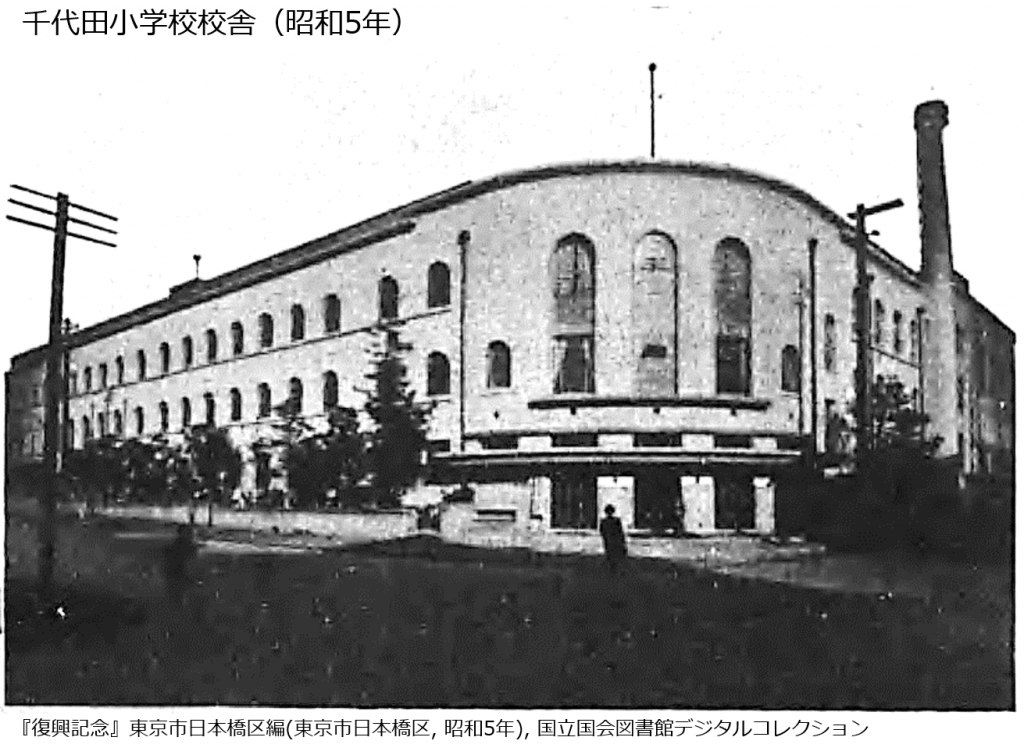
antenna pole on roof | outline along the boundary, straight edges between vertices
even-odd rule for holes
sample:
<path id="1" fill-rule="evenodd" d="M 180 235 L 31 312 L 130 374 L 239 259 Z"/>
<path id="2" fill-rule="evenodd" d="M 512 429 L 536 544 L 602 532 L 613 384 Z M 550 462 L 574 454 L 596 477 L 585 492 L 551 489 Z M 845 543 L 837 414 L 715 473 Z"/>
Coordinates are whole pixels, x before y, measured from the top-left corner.
<path id="1" fill-rule="evenodd" d="M 653 62 L 649 65 L 650 79 L 650 155 L 651 159 L 655 159 L 655 99 L 654 74 L 657 66 Z"/>
<path id="2" fill-rule="evenodd" d="M 200 269 L 199 267 L 201 259 L 201 255 L 197 254 L 193 254 L 193 258 L 195 265 L 195 271 L 196 269 L 195 276 L 198 281 L 200 275 Z"/>

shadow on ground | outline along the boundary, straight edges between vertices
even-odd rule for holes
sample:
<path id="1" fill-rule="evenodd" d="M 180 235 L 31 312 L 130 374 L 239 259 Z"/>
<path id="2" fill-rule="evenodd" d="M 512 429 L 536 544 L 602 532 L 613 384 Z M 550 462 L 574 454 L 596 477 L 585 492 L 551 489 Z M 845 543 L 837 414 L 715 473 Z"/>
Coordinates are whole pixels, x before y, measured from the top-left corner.
<path id="1" fill-rule="evenodd" d="M 377 706 L 736 708 L 1005 709 L 1012 706 L 1009 596 L 986 614 L 955 591 L 928 600 L 831 593 L 727 576 L 653 560 L 632 560 L 625 573 L 611 577 L 600 557 L 540 554 L 522 549 L 491 550 L 450 544 L 430 536 L 293 554 L 226 553 L 201 549 L 183 605 L 169 605 L 157 563 L 169 530 L 151 525 L 114 526 L 62 521 L 62 543 L 78 577 L 65 580 L 62 618 L 33 598 L 28 580 L 8 582 L 7 704 L 231 704 Z"/>

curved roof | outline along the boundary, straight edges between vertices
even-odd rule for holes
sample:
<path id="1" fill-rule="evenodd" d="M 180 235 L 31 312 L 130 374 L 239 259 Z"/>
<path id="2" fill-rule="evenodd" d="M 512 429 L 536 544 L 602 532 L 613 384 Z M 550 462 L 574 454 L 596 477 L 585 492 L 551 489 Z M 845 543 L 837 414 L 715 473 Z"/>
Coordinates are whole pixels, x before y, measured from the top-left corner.
<path id="1" fill-rule="evenodd" d="M 506 173 L 475 181 L 468 181 L 387 211 L 340 230 L 207 280 L 199 280 L 175 287 L 169 297 L 74 332 L 69 339 L 69 346 L 81 345 L 167 315 L 171 313 L 374 243 L 411 232 L 417 217 L 473 198 L 522 184 L 572 176 L 592 176 L 610 174 L 672 174 L 714 178 L 767 188 L 800 202 L 838 229 L 846 240 L 852 239 L 853 227 L 837 213 L 807 192 L 782 180 L 732 166 L 707 163 L 636 160 L 632 161 L 600 161 L 543 166 Z M 869 243 L 869 250 L 875 259 L 912 282 L 917 280 L 917 273 L 874 243 Z M 19 359 L 32 353 L 34 349 L 15 358 Z"/>

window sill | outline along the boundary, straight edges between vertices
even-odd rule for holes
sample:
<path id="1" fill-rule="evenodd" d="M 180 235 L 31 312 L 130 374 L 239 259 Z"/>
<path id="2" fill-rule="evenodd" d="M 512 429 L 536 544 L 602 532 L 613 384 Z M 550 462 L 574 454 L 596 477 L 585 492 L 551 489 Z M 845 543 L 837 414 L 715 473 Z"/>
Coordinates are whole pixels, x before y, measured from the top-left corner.
<path id="1" fill-rule="evenodd" d="M 660 397 L 598 396 L 590 394 L 576 394 L 574 395 L 562 395 L 533 399 L 528 402 L 528 409 L 539 409 L 590 407 L 698 407 L 744 409 L 763 411 L 768 409 L 771 401 L 738 395 L 703 395 Z"/>

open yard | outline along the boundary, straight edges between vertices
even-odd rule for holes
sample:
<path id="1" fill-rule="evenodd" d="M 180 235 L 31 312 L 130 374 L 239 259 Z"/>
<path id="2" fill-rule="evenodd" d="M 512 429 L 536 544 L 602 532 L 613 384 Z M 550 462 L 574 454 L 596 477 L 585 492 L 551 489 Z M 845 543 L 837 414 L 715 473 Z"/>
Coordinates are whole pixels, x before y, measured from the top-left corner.
<path id="1" fill-rule="evenodd" d="M 933 708 L 1004 709 L 1012 706 L 1011 598 L 950 590 L 925 600 L 901 596 L 840 594 L 721 575 L 659 561 L 632 561 L 626 573 L 611 578 L 600 559 L 469 548 L 424 538 L 305 552 L 217 542 L 200 548 L 184 610 L 170 606 L 161 575 L 161 549 L 173 532 L 163 524 L 64 519 L 60 525 L 65 595 L 58 615 L 34 615 L 28 583 L 13 568 L 7 594 L 7 704 L 305 704 L 359 706 L 644 707 L 657 708 Z M 27 533 L 11 524 L 7 541 Z"/>

